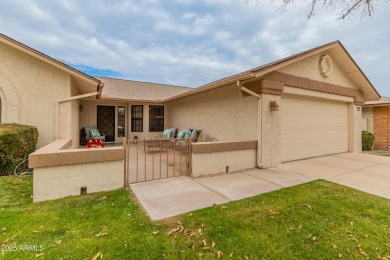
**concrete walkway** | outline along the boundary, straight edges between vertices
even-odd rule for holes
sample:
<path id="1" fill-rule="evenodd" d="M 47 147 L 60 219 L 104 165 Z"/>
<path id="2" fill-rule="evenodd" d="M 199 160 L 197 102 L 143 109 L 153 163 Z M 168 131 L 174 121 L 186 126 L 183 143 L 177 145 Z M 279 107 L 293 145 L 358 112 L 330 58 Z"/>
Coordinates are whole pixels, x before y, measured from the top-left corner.
<path id="1" fill-rule="evenodd" d="M 151 219 L 158 220 L 214 205 L 245 198 L 318 179 L 324 179 L 390 199 L 390 157 L 379 156 L 364 154 L 352 154 L 346 153 L 285 163 L 278 168 L 258 169 L 240 173 L 227 174 L 211 177 L 195 179 L 187 177 L 180 177 L 142 183 L 137 183 L 130 186 L 133 191 L 149 215 Z"/>

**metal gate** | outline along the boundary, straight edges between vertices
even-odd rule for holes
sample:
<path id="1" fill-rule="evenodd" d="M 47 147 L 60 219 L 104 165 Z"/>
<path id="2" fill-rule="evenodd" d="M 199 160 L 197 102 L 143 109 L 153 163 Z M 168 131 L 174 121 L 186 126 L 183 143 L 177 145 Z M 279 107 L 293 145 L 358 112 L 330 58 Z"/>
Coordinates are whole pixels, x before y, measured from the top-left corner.
<path id="1" fill-rule="evenodd" d="M 125 153 L 124 168 L 124 185 L 127 186 L 132 183 L 136 183 L 181 176 L 191 176 L 191 139 L 154 139 L 132 140 L 123 139 L 123 144 Z"/>

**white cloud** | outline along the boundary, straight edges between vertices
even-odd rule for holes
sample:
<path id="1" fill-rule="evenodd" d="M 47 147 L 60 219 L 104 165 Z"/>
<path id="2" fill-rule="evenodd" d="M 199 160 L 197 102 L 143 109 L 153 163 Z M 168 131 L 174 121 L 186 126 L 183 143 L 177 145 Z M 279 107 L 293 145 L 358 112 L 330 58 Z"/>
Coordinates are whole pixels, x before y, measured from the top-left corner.
<path id="1" fill-rule="evenodd" d="M 316 16 L 310 20 L 306 20 L 307 4 L 299 2 L 296 6 L 282 13 L 276 12 L 276 7 L 267 0 L 253 1 L 246 5 L 245 1 L 207 0 L 200 1 L 182 0 L 173 1 L 89 0 L 82 1 L 74 0 L 48 1 L 42 0 L 3 0 L 0 4 L 0 32 L 16 39 L 53 57 L 63 59 L 68 63 L 118 72 L 121 77 L 179 85 L 197 86 L 319 45 L 340 39 L 382 94 L 390 96 L 390 89 L 386 88 L 390 77 L 386 74 L 390 64 L 390 54 L 389 37 L 390 25 L 387 18 L 387 5 L 380 4 L 373 18 L 361 20 L 357 17 L 344 21 L 338 21 L 331 12 L 318 10 Z"/>

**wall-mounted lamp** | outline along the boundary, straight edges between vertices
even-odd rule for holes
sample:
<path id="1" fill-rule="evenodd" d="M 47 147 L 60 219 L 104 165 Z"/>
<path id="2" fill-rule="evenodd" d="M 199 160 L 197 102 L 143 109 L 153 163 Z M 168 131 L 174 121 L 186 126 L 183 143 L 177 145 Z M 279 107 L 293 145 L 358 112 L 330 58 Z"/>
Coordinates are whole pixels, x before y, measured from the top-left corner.
<path id="1" fill-rule="evenodd" d="M 79 107 L 79 111 L 82 112 L 83 112 L 83 105 L 80 105 Z"/>
<path id="2" fill-rule="evenodd" d="M 277 102 L 275 101 L 270 101 L 270 107 L 271 111 L 279 111 L 279 106 Z"/>

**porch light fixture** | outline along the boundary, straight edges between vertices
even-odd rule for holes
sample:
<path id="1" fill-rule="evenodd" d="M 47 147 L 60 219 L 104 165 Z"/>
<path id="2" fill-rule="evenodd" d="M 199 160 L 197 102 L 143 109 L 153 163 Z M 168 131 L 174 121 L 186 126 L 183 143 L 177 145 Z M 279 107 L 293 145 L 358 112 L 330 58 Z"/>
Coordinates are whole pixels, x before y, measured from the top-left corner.
<path id="1" fill-rule="evenodd" d="M 79 107 L 79 111 L 82 112 L 83 112 L 83 105 L 80 105 Z"/>
<path id="2" fill-rule="evenodd" d="M 133 141 L 134 144 L 137 144 L 138 138 L 137 136 L 134 136 Z"/>
<path id="3" fill-rule="evenodd" d="M 271 111 L 279 111 L 279 106 L 277 102 L 275 101 L 270 101 L 270 107 Z"/>

